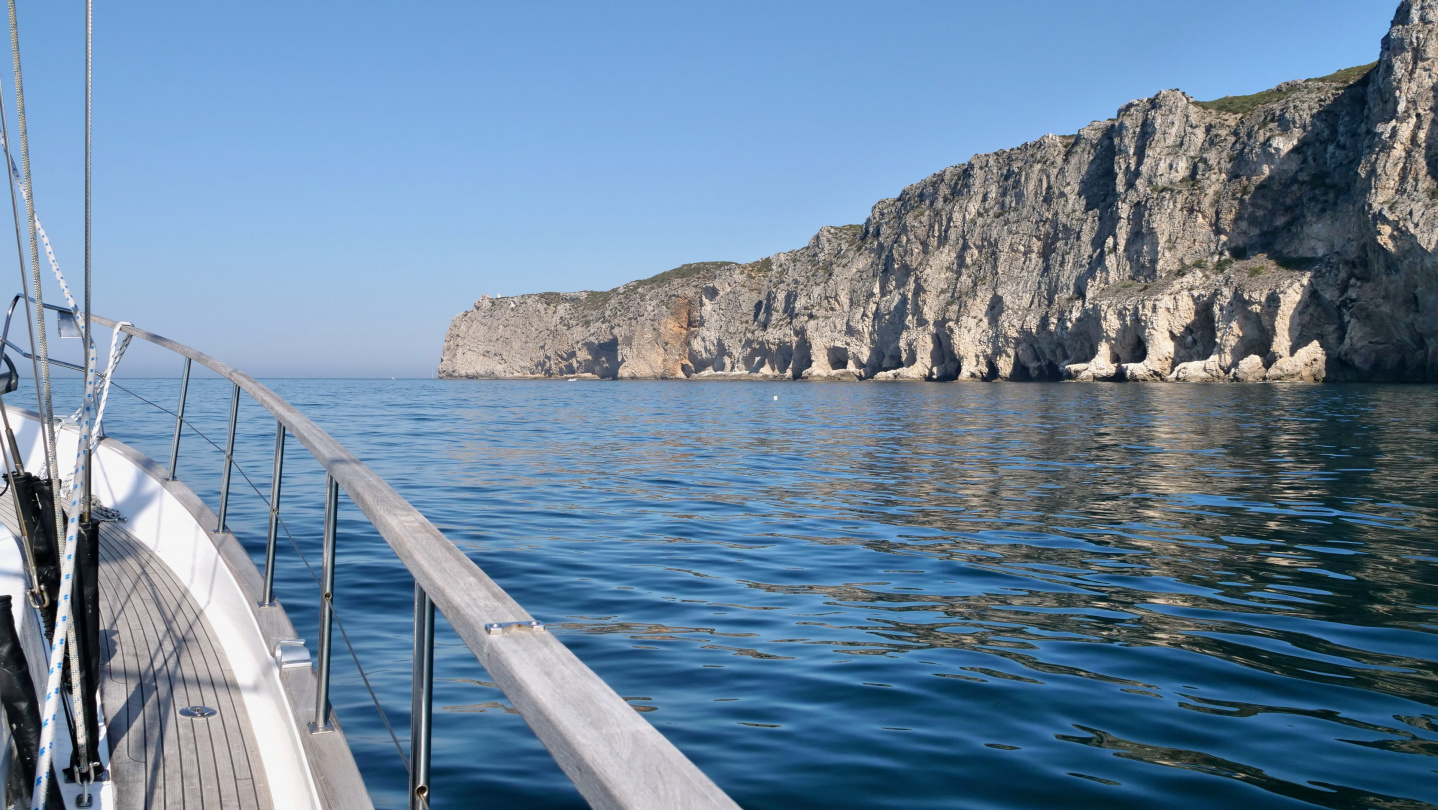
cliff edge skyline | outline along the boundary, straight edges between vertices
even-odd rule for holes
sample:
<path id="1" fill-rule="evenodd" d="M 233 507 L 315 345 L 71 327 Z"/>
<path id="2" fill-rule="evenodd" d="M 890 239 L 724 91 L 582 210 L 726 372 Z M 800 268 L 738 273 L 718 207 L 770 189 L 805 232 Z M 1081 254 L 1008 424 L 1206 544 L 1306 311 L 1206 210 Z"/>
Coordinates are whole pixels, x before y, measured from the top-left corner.
<path id="1" fill-rule="evenodd" d="M 1438 59 L 1438 0 L 1401 2 L 1375 63 L 1249 95 L 1202 103 L 1175 89 L 1124 105 L 1113 118 L 949 167 L 876 204 L 864 224 L 822 228 L 805 247 L 749 263 L 697 262 L 604 292 L 542 293 L 481 301 L 452 319 L 438 372 L 444 378 L 587 377 L 629 379 L 721 378 L 882 380 L 1283 381 L 1438 381 L 1438 137 L 1434 130 Z"/>

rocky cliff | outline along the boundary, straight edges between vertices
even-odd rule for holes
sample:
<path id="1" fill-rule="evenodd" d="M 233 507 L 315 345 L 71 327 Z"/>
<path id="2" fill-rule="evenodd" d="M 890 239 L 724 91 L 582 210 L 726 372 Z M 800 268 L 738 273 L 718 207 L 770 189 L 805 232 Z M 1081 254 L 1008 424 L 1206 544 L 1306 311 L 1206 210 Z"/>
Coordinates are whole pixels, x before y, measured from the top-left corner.
<path id="1" fill-rule="evenodd" d="M 604 378 L 767 377 L 803 379 L 1241 381 L 1438 380 L 1438 110 L 1438 0 L 1409 0 L 1400 5 L 1377 63 L 1247 96 L 1200 103 L 1175 89 L 1123 106 L 1115 118 L 948 168 L 878 203 L 864 224 L 822 228 L 806 247 L 747 264 L 717 262 L 689 265 L 605 292 L 547 293 L 481 301 L 452 320 L 439 369 L 442 378 L 593 376 Z"/>

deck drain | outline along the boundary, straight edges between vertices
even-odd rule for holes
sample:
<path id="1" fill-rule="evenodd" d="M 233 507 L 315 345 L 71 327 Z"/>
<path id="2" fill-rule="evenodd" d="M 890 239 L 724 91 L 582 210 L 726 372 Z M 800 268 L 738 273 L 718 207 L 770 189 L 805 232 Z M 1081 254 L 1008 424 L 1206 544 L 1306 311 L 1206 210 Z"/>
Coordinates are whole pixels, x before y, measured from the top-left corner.
<path id="1" fill-rule="evenodd" d="M 208 718 L 217 714 L 217 710 L 206 706 L 198 705 L 184 707 L 178 712 L 183 716 L 194 718 Z"/>

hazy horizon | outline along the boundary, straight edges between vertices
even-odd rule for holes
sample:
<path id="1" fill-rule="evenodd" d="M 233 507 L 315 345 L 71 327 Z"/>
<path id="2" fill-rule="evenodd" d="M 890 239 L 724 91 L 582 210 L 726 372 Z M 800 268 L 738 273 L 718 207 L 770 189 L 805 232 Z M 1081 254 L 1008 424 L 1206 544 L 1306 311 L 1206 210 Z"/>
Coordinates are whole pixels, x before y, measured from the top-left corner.
<path id="1" fill-rule="evenodd" d="M 1374 60 L 1398 0 L 1151 4 L 1126 1 L 1077 6 L 1049 1 L 1005 7 L 933 3 L 881 6 L 862 3 L 698 6 L 556 4 L 521 7 L 450 4 L 397 10 L 376 4 L 216 7 L 163 4 L 95 8 L 95 311 L 165 334 L 262 377 L 428 378 L 435 371 L 448 321 L 482 295 L 608 288 L 697 260 L 749 261 L 804 245 L 820 226 L 862 222 L 873 203 L 947 166 L 1111 116 L 1124 103 L 1175 86 L 1201 99 L 1253 92 Z M 81 280 L 83 6 L 22 5 L 19 11 L 37 206 L 73 287 Z M 174 374 L 174 358 L 140 351 L 124 367 L 140 376 Z"/>

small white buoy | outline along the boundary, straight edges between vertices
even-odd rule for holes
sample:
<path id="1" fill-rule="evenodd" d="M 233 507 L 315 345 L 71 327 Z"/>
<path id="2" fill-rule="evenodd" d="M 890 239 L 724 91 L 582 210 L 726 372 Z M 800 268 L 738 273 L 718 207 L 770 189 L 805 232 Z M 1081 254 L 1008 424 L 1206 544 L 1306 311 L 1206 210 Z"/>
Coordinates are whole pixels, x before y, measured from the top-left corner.
<path id="1" fill-rule="evenodd" d="M 773 400 L 776 401 L 779 399 L 777 395 L 775 395 L 774 397 L 773 395 Z"/>

